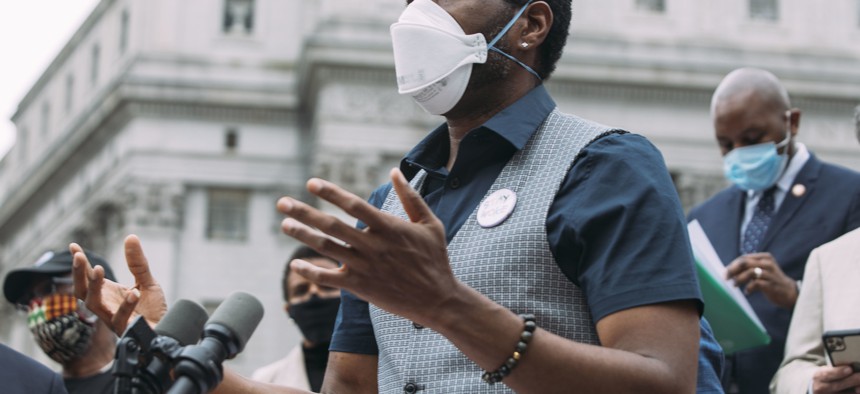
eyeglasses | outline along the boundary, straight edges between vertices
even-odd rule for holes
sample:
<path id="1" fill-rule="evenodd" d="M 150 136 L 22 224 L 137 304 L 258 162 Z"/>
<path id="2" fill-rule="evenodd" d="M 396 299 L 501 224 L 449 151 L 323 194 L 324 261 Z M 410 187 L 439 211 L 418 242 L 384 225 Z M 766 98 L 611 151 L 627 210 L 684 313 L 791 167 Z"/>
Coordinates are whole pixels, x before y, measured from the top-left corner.
<path id="1" fill-rule="evenodd" d="M 15 304 L 16 309 L 23 312 L 28 312 L 30 301 L 36 298 L 42 298 L 50 294 L 61 293 L 71 294 L 73 291 L 73 280 L 71 276 L 54 276 L 35 280 L 30 287 Z"/>

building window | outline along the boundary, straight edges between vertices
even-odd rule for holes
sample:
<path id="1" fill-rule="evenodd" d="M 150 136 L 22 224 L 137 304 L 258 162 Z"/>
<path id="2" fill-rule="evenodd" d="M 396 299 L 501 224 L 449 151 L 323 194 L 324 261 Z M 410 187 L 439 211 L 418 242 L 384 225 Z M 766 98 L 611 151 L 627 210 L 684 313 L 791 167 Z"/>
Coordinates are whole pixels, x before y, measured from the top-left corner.
<path id="1" fill-rule="evenodd" d="M 94 217 L 96 223 L 95 230 L 97 232 L 98 238 L 105 240 L 120 233 L 124 225 L 122 210 L 119 206 L 108 204 L 102 204 L 96 211 Z"/>
<path id="2" fill-rule="evenodd" d="M 100 50 L 100 46 L 97 44 L 92 47 L 91 58 L 91 74 L 90 76 L 92 85 L 96 85 L 98 78 L 99 70 Z"/>
<path id="3" fill-rule="evenodd" d="M 40 130 L 42 137 L 47 136 L 49 131 L 50 125 L 50 104 L 46 102 L 42 104 L 41 113 L 41 124 Z"/>
<path id="4" fill-rule="evenodd" d="M 248 230 L 249 205 L 250 195 L 248 190 L 234 189 L 211 189 L 208 191 L 207 234 L 207 238 L 211 239 L 228 240 L 247 240 Z"/>
<path id="5" fill-rule="evenodd" d="M 227 128 L 225 135 L 225 140 L 224 140 L 226 151 L 235 151 L 238 146 L 238 130 L 234 128 Z"/>
<path id="6" fill-rule="evenodd" d="M 665 0 L 636 0 L 636 9 L 655 13 L 663 13 L 666 11 L 666 7 Z"/>
<path id="7" fill-rule="evenodd" d="M 749 9 L 750 19 L 754 20 L 771 21 L 777 21 L 779 18 L 779 5 L 778 0 L 749 0 Z"/>
<path id="8" fill-rule="evenodd" d="M 249 35 L 253 32 L 254 16 L 254 0 L 226 0 L 225 4 L 222 24 L 224 33 L 231 35 Z"/>
<path id="9" fill-rule="evenodd" d="M 67 114 L 71 111 L 73 102 L 74 86 L 74 79 L 73 75 L 69 74 L 66 78 L 65 104 L 64 107 L 66 114 Z"/>
<path id="10" fill-rule="evenodd" d="M 125 53 L 128 45 L 129 31 L 129 14 L 127 10 L 124 10 L 122 13 L 121 18 L 119 50 L 121 54 Z"/>

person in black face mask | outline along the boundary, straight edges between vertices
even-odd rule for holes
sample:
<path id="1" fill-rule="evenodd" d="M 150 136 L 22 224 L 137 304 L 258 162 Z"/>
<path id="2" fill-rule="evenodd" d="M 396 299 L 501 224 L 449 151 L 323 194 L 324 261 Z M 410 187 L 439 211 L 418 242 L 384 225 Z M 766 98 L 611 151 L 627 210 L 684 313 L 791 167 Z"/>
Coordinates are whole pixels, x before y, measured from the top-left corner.
<path id="1" fill-rule="evenodd" d="M 328 349 L 340 303 L 340 289 L 315 284 L 300 275 L 290 275 L 289 262 L 295 259 L 301 259 L 312 263 L 322 268 L 336 268 L 339 264 L 306 246 L 300 246 L 287 261 L 282 280 L 282 288 L 286 311 L 289 316 L 298 326 L 303 336 L 302 346 L 296 346 L 285 358 L 256 370 L 251 377 L 255 380 L 319 392 L 322 384 L 329 353 Z"/>

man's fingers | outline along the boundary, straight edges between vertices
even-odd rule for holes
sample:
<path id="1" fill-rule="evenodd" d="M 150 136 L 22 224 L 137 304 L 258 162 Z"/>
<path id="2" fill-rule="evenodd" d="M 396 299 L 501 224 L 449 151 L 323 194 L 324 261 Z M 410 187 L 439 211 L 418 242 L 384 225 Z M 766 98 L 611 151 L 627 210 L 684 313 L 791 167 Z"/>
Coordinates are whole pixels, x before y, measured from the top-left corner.
<path id="1" fill-rule="evenodd" d="M 394 188 L 400 200 L 405 211 L 412 222 L 422 222 L 430 219 L 434 217 L 432 212 L 418 192 L 413 189 L 399 169 L 395 168 L 390 171 L 390 176 Z"/>
<path id="2" fill-rule="evenodd" d="M 83 248 L 79 245 L 76 243 L 70 243 L 69 248 L 70 253 L 73 255 L 78 252 L 83 252 Z"/>
<path id="3" fill-rule="evenodd" d="M 833 382 L 838 381 L 844 379 L 852 374 L 852 370 L 851 367 L 845 366 L 840 366 L 836 367 L 822 367 L 817 370 L 814 374 L 814 379 L 815 379 L 821 382 Z"/>
<path id="4" fill-rule="evenodd" d="M 157 283 L 150 271 L 148 261 L 145 256 L 139 238 L 135 235 L 129 235 L 125 240 L 124 245 L 126 260 L 129 270 L 135 278 L 135 282 L 139 288 L 149 287 L 157 285 Z"/>
<path id="5" fill-rule="evenodd" d="M 346 272 L 346 266 L 335 269 L 329 269 L 320 267 L 306 261 L 299 259 L 290 261 L 290 269 L 314 283 L 326 286 L 340 288 L 345 287 L 347 281 Z"/>
<path id="6" fill-rule="evenodd" d="M 745 256 L 748 258 L 756 261 L 769 260 L 773 260 L 773 256 L 768 252 L 758 252 L 756 253 L 752 253 Z"/>
<path id="7" fill-rule="evenodd" d="M 85 304 L 89 310 L 93 312 L 101 319 L 107 322 L 111 321 L 112 313 L 104 304 L 102 296 L 102 290 L 104 283 L 104 271 L 102 267 L 98 266 L 90 270 L 88 277 L 88 284 L 87 293 L 85 298 Z"/>
<path id="8" fill-rule="evenodd" d="M 752 281 L 748 283 L 744 290 L 746 294 L 751 294 L 757 291 L 760 291 L 764 289 L 768 284 L 763 280 L 752 280 Z"/>
<path id="9" fill-rule="evenodd" d="M 771 281 L 772 277 L 769 271 L 761 267 L 751 266 L 737 277 L 741 279 L 745 282 L 766 282 Z"/>
<path id="10" fill-rule="evenodd" d="M 378 209 L 363 199 L 331 182 L 316 178 L 313 178 L 307 181 L 307 190 L 321 198 L 335 205 L 351 216 L 361 221 L 371 228 L 384 226 L 388 219 L 388 215 L 384 214 Z"/>
<path id="11" fill-rule="evenodd" d="M 140 292 L 136 289 L 131 289 L 120 304 L 118 309 L 113 315 L 110 321 L 117 335 L 122 335 L 128 325 L 134 311 L 140 299 Z"/>
<path id="12" fill-rule="evenodd" d="M 300 201 L 287 197 L 283 197 L 278 202 L 278 209 L 296 221 L 301 222 L 304 226 L 316 229 L 320 232 L 353 245 L 359 246 L 363 240 L 362 232 L 351 225 L 345 223 L 336 217 L 330 214 L 324 213 L 313 207 Z"/>
<path id="13" fill-rule="evenodd" d="M 741 256 L 728 265 L 726 271 L 726 279 L 734 279 L 737 281 L 736 277 L 746 271 L 749 267 L 749 263 L 746 259 L 745 256 Z"/>
<path id="14" fill-rule="evenodd" d="M 307 245 L 322 254 L 338 261 L 349 261 L 354 255 L 354 250 L 347 245 L 339 241 L 333 239 L 325 234 L 306 225 L 293 218 L 287 218 L 282 221 L 282 231 L 286 234 Z"/>
<path id="15" fill-rule="evenodd" d="M 855 393 L 860 392 L 860 372 L 856 372 L 858 373 L 853 373 L 848 377 L 845 380 L 849 388 L 853 388 L 855 392 Z"/>
<path id="16" fill-rule="evenodd" d="M 740 272 L 731 278 L 734 282 L 736 287 L 740 287 L 748 284 L 754 280 L 753 269 L 749 269 L 744 271 Z"/>
<path id="17" fill-rule="evenodd" d="M 82 300 L 86 300 L 88 292 L 88 284 L 92 269 L 85 255 L 75 243 L 70 246 L 70 251 L 73 255 L 73 280 L 75 297 Z"/>
<path id="18" fill-rule="evenodd" d="M 857 392 L 860 387 L 860 373 L 853 373 L 851 367 L 845 366 L 837 367 L 820 367 L 815 373 L 813 377 L 813 388 L 815 392 Z"/>

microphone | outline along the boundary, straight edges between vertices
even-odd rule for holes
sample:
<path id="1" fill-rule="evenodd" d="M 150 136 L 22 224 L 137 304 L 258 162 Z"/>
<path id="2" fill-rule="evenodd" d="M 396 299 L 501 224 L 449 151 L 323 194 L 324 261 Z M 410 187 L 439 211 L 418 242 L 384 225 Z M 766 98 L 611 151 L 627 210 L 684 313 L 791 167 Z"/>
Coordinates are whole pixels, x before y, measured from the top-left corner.
<path id="1" fill-rule="evenodd" d="M 222 362 L 235 356 L 241 352 L 263 316 L 263 307 L 259 300 L 247 293 L 235 292 L 229 296 L 215 311 L 204 326 L 203 337 L 199 344 L 183 347 L 173 370 L 176 380 L 167 394 L 206 393 L 215 388 L 223 378 Z"/>
<path id="2" fill-rule="evenodd" d="M 200 339 L 202 330 L 209 316 L 203 307 L 196 303 L 188 300 L 179 299 L 168 311 L 154 329 L 157 336 L 150 342 L 150 360 L 140 372 L 137 377 L 137 386 L 144 388 L 153 393 L 163 393 L 172 385 L 173 381 L 169 373 L 173 365 L 175 359 L 180 353 L 184 346 L 197 344 Z"/>
<path id="3" fill-rule="evenodd" d="M 202 331 L 209 316 L 203 307 L 192 301 L 180 299 L 167 312 L 159 323 L 154 328 L 155 333 L 161 336 L 175 339 L 179 344 L 183 346 L 195 344 L 200 340 Z"/>
<path id="4" fill-rule="evenodd" d="M 200 333 L 208 316 L 205 310 L 196 303 L 185 300 L 178 300 L 153 330 L 142 316 L 137 317 L 127 329 L 118 343 L 112 374 L 116 377 L 114 388 L 116 393 L 161 393 L 173 383 L 169 373 L 172 366 L 172 361 L 184 345 L 196 343 L 200 337 Z"/>

